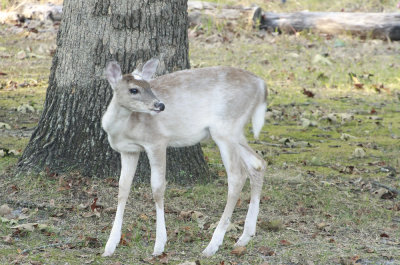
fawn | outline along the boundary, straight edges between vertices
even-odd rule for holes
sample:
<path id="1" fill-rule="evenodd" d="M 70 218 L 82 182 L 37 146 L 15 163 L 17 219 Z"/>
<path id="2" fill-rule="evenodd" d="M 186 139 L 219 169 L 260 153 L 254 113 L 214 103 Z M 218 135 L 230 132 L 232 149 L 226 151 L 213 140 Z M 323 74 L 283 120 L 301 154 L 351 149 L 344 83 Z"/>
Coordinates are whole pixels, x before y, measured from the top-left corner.
<path id="1" fill-rule="evenodd" d="M 115 62 L 108 63 L 105 73 L 113 91 L 113 97 L 102 119 L 102 126 L 107 133 L 109 142 L 112 148 L 121 154 L 121 173 L 119 182 L 118 205 L 115 220 L 103 256 L 109 256 L 113 254 L 120 240 L 123 215 L 126 203 L 138 161 L 140 151 L 144 150 L 147 154 L 151 168 L 151 185 L 156 208 L 156 237 L 153 255 L 158 255 L 162 253 L 167 240 L 164 213 L 164 203 L 166 159 L 166 146 L 180 147 L 193 145 L 210 136 L 218 146 L 228 176 L 228 196 L 226 206 L 209 244 L 203 252 L 204 256 L 211 256 L 216 252 L 223 241 L 231 216 L 247 177 L 250 178 L 251 198 L 244 226 L 244 231 L 235 246 L 245 246 L 255 233 L 261 192 L 266 164 L 264 160 L 249 147 L 243 131 L 246 123 L 251 119 L 255 138 L 258 137 L 264 123 L 267 97 L 266 85 L 262 79 L 244 70 L 222 66 L 179 71 L 152 79 L 159 62 L 156 58 L 145 63 L 141 71 L 137 70 L 130 74 L 122 75 L 120 66 Z"/>

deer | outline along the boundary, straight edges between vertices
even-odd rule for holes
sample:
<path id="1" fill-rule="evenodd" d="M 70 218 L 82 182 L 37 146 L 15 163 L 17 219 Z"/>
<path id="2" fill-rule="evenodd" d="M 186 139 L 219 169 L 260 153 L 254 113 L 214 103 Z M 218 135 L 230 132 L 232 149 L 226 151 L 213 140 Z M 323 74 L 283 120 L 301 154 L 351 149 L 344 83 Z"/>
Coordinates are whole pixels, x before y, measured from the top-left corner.
<path id="1" fill-rule="evenodd" d="M 221 66 L 183 70 L 153 78 L 159 63 L 158 59 L 153 58 L 146 62 L 141 69 L 128 74 L 122 74 L 120 65 L 114 61 L 108 63 L 105 70 L 105 75 L 113 91 L 113 96 L 102 119 L 102 126 L 107 135 L 110 146 L 121 155 L 121 168 L 118 193 L 118 203 L 114 222 L 102 256 L 112 256 L 120 240 L 124 211 L 141 151 L 145 151 L 148 157 L 151 170 L 150 182 L 156 209 L 156 235 L 153 256 L 163 254 L 167 238 L 164 213 L 164 195 L 166 187 L 166 150 L 168 146 L 177 147 L 190 146 L 198 143 L 202 140 L 211 137 L 218 147 L 227 174 L 228 190 L 227 202 L 219 222 L 208 245 L 202 253 L 206 257 L 214 255 L 221 245 L 235 207 L 246 180 L 250 178 L 250 202 L 244 225 L 243 233 L 234 246 L 245 246 L 255 234 L 261 194 L 266 163 L 248 144 L 244 134 L 244 127 L 251 118 L 254 137 L 258 138 L 264 124 L 267 94 L 266 85 L 262 79 L 247 71 L 233 67 Z"/>

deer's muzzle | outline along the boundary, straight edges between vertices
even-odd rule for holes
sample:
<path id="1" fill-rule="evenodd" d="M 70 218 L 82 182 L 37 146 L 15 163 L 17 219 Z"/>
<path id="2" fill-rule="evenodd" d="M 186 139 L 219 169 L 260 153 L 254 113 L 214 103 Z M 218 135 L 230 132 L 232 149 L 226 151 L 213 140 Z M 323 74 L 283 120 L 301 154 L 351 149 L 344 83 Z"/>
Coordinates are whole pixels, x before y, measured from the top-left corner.
<path id="1" fill-rule="evenodd" d="M 165 107 L 164 103 L 160 102 L 156 102 L 154 105 L 156 113 L 157 112 L 159 112 L 164 110 L 165 108 Z"/>

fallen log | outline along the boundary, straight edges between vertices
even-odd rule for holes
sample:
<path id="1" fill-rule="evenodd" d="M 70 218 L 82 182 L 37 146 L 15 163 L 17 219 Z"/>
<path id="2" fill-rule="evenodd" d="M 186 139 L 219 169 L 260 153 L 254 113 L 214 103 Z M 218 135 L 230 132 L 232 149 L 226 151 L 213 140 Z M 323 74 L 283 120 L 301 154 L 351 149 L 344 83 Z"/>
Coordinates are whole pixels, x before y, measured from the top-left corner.
<path id="1" fill-rule="evenodd" d="M 0 11 L 0 23 L 14 24 L 17 22 L 25 22 L 25 20 L 32 20 L 43 21 L 50 20 L 53 22 L 57 22 L 61 21 L 62 13 L 62 5 L 57 5 L 50 3 L 45 4 L 35 3 L 28 3 L 24 2 L 14 7 L 10 7 L 9 10 L 4 11 Z"/>
<path id="2" fill-rule="evenodd" d="M 400 13 L 361 13 L 339 12 L 310 12 L 306 11 L 293 13 L 282 13 L 262 12 L 259 7 L 253 14 L 253 21 L 259 21 L 259 28 L 274 32 L 294 33 L 305 30 L 309 30 L 322 33 L 333 34 L 350 33 L 364 38 L 368 37 L 396 41 L 400 41 Z"/>

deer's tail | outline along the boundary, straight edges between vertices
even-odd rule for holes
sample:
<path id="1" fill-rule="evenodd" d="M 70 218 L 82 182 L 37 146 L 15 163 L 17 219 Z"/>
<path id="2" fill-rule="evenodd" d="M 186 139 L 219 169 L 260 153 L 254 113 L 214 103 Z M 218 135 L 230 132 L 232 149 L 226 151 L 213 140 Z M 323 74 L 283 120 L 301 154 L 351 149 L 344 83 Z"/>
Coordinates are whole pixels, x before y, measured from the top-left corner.
<path id="1" fill-rule="evenodd" d="M 262 81 L 262 86 L 260 86 L 260 89 L 262 89 L 262 99 L 256 107 L 253 113 L 252 118 L 252 124 L 254 136 L 257 140 L 258 138 L 261 130 L 264 124 L 265 118 L 265 114 L 267 106 L 266 97 L 267 99 L 267 90 L 266 85 L 264 81 Z"/>

